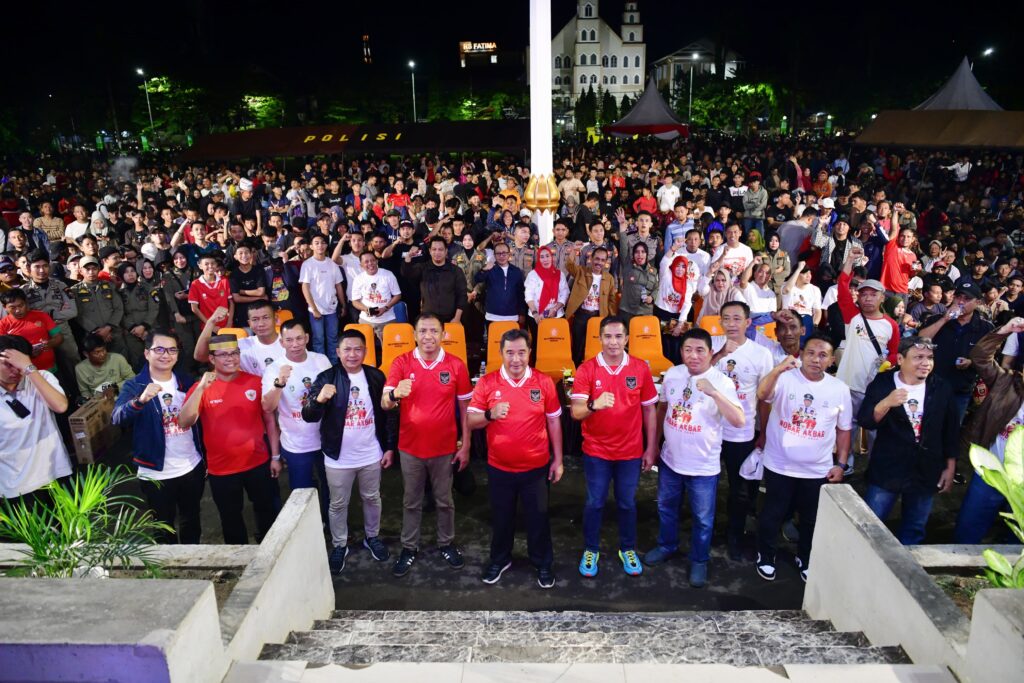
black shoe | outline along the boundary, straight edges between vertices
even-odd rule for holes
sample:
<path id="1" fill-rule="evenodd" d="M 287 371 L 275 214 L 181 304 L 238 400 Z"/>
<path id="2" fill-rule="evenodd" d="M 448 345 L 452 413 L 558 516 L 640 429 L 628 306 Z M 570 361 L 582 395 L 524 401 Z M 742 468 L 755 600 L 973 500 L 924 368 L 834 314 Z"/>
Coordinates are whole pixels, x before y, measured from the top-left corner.
<path id="1" fill-rule="evenodd" d="M 386 561 L 391 555 L 385 543 L 379 539 L 379 535 L 371 538 L 365 538 L 363 542 L 363 546 L 368 549 L 373 559 L 379 562 Z"/>
<path id="2" fill-rule="evenodd" d="M 774 581 L 776 577 L 776 567 L 774 561 L 763 560 L 760 554 L 758 552 L 756 563 L 756 570 L 758 575 L 763 579 L 767 581 Z"/>
<path id="3" fill-rule="evenodd" d="M 345 546 L 334 546 L 329 555 L 329 569 L 332 574 L 340 574 L 343 570 L 346 563 L 346 559 L 349 549 L 347 545 Z"/>
<path id="4" fill-rule="evenodd" d="M 953 483 L 956 485 L 963 485 L 966 483 L 966 479 L 964 475 L 956 471 L 953 478 Z"/>
<path id="5" fill-rule="evenodd" d="M 743 546 L 741 538 L 735 538 L 731 537 L 727 539 L 727 556 L 732 561 L 743 561 L 744 557 Z"/>
<path id="6" fill-rule="evenodd" d="M 460 550 L 453 544 L 438 548 L 442 556 L 451 568 L 458 570 L 463 568 L 465 564 Z"/>
<path id="7" fill-rule="evenodd" d="M 407 548 L 403 548 L 399 557 L 394 564 L 392 571 L 393 575 L 397 577 L 402 577 L 407 574 L 416 560 L 418 552 Z"/>
<path id="8" fill-rule="evenodd" d="M 554 587 L 555 583 L 555 578 L 551 568 L 541 568 L 537 570 L 537 584 L 543 589 L 549 589 Z"/>
<path id="9" fill-rule="evenodd" d="M 511 567 L 511 561 L 502 566 L 493 563 L 487 568 L 482 577 L 482 581 L 487 584 L 492 585 L 498 583 L 503 573 Z"/>

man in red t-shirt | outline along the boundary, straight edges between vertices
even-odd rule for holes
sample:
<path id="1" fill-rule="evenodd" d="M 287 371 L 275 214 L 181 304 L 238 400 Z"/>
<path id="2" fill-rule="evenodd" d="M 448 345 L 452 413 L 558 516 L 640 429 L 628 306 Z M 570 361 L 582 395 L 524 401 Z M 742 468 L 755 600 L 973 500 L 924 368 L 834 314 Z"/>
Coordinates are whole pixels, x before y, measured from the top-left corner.
<path id="1" fill-rule="evenodd" d="M 234 319 L 234 304 L 229 281 L 217 274 L 218 262 L 217 258 L 213 253 L 200 256 L 199 263 L 202 275 L 191 283 L 187 299 L 194 313 L 204 326 L 217 307 L 225 307 L 228 311 L 228 316 L 215 324 L 219 330 Z"/>
<path id="2" fill-rule="evenodd" d="M 920 268 L 917 255 L 910 249 L 916 236 L 913 227 L 900 227 L 898 217 L 903 208 L 903 204 L 897 203 L 893 209 L 889 239 L 883 250 L 883 259 L 881 277 L 881 282 L 887 291 L 900 295 L 906 300 L 909 280 L 915 275 Z"/>
<path id="3" fill-rule="evenodd" d="M 469 423 L 472 430 L 486 427 L 488 448 L 488 478 L 491 507 L 492 538 L 489 564 L 481 579 L 488 584 L 495 584 L 510 566 L 518 504 L 522 503 L 527 530 L 528 555 L 537 572 L 537 583 L 542 588 L 552 588 L 555 582 L 552 570 L 553 553 L 548 512 L 548 482 L 558 483 L 563 473 L 562 452 L 561 407 L 554 384 L 546 374 L 534 372 L 529 366 L 530 347 L 528 334 L 517 329 L 505 333 L 499 341 L 503 364 L 498 371 L 487 374 L 477 382 L 469 409 Z M 553 456 L 549 456 L 549 441 Z"/>
<path id="4" fill-rule="evenodd" d="M 272 450 L 279 441 L 279 432 L 274 411 L 264 411 L 262 407 L 262 379 L 240 371 L 240 353 L 235 335 L 225 334 L 212 337 L 208 345 L 215 372 L 207 372 L 188 392 L 178 420 L 181 429 L 188 430 L 201 418 L 210 488 L 220 516 L 225 544 L 247 544 L 248 537 L 243 515 L 243 490 L 254 506 L 258 527 L 256 537 L 257 543 L 267 534 L 277 515 L 275 500 L 276 479 L 282 470 L 279 452 L 272 452 L 269 457 L 263 434 L 267 434 Z"/>
<path id="5" fill-rule="evenodd" d="M 472 388 L 467 367 L 462 360 L 445 352 L 441 346 L 443 328 L 440 319 L 432 313 L 424 313 L 416 320 L 415 331 L 417 348 L 398 357 L 391 365 L 383 391 L 382 406 L 385 410 L 400 409 L 398 446 L 404 489 L 404 508 L 401 538 L 403 549 L 391 572 L 398 578 L 407 574 L 418 555 L 424 491 L 428 480 L 431 485 L 437 511 L 437 541 L 441 555 L 453 570 L 465 566 L 461 552 L 454 544 L 454 505 L 452 497 L 452 463 L 461 471 L 469 464 L 470 436 L 466 414 Z M 462 430 L 456 429 L 457 420 Z"/>
<path id="6" fill-rule="evenodd" d="M 583 515 L 584 550 L 578 570 L 585 577 L 594 577 L 598 571 L 602 514 L 611 481 L 615 482 L 615 497 L 618 510 L 620 547 L 618 554 L 626 574 L 635 576 L 642 573 L 642 566 L 636 552 L 637 521 L 635 495 L 645 454 L 652 463 L 656 453 L 656 405 L 659 398 L 647 363 L 624 353 L 628 338 L 626 321 L 618 316 L 608 316 L 601 320 L 599 330 L 602 352 L 581 364 L 575 377 L 572 396 L 572 416 L 582 422 L 583 460 L 587 494 Z"/>
<path id="7" fill-rule="evenodd" d="M 61 345 L 63 337 L 52 318 L 46 313 L 28 308 L 26 295 L 22 289 L 14 288 L 0 294 L 0 301 L 8 315 L 0 320 L 0 335 L 15 335 L 26 339 L 32 346 L 32 354 L 33 364 L 40 370 L 51 370 L 55 364 L 54 349 Z"/>

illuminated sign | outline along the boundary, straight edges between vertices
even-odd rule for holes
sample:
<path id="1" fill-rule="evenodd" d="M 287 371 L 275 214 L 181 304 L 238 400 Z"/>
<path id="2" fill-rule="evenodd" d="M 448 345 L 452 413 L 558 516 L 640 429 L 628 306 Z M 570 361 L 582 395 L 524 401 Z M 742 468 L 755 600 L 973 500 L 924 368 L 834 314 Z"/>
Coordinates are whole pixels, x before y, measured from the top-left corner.
<path id="1" fill-rule="evenodd" d="M 460 55 L 473 54 L 491 54 L 497 52 L 497 46 L 495 42 L 481 42 L 463 41 L 459 43 Z"/>

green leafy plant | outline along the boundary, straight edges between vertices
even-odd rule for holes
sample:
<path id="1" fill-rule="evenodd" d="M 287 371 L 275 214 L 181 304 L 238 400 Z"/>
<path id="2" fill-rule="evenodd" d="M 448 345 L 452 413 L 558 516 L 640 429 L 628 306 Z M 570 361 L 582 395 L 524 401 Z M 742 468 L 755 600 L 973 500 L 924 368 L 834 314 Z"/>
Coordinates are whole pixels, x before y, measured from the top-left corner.
<path id="1" fill-rule="evenodd" d="M 1002 463 L 991 451 L 972 443 L 970 450 L 970 460 L 978 475 L 987 484 L 1001 493 L 1009 503 L 1012 511 L 1000 513 L 1017 538 L 1024 544 L 1024 426 L 1019 426 L 1011 432 L 1007 442 Z M 994 587 L 1007 588 L 1024 588 L 1024 552 L 1015 564 L 1004 556 L 991 549 L 987 549 L 982 553 L 988 565 L 984 575 Z"/>
<path id="2" fill-rule="evenodd" d="M 139 562 L 150 575 L 158 574 L 160 567 L 153 554 L 157 533 L 174 532 L 171 527 L 154 519 L 138 496 L 116 493 L 117 489 L 137 478 L 127 467 L 91 466 L 74 476 L 66 487 L 54 481 L 46 486 L 51 502 L 29 505 L 23 501 L 13 504 L 5 499 L 0 510 L 0 535 L 28 546 L 19 567 L 31 576 L 62 578 L 95 573 L 95 569 L 128 568 Z"/>

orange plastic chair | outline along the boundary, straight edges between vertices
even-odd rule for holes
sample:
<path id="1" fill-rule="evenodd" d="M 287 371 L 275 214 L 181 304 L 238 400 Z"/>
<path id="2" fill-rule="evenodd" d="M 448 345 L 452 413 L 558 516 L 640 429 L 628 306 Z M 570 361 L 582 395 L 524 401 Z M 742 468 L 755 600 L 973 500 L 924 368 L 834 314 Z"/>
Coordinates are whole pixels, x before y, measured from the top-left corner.
<path id="1" fill-rule="evenodd" d="M 278 309 L 275 313 L 275 323 L 278 328 L 285 322 L 294 318 L 293 314 L 290 310 L 281 308 L 283 309 Z"/>
<path id="2" fill-rule="evenodd" d="M 231 327 L 223 327 L 216 331 L 216 334 L 231 334 L 235 335 L 237 339 L 245 338 L 249 336 L 245 329 L 241 328 Z"/>
<path id="3" fill-rule="evenodd" d="M 724 328 L 722 328 L 720 316 L 709 316 L 711 315 L 703 317 L 700 321 L 699 327 L 707 331 L 712 336 L 720 336 L 725 334 Z"/>
<path id="4" fill-rule="evenodd" d="M 586 335 L 586 341 L 584 355 L 585 360 L 595 357 L 601 350 L 600 331 L 599 333 L 601 317 L 595 316 L 588 320 Z"/>
<path id="5" fill-rule="evenodd" d="M 390 323 L 384 326 L 382 337 L 382 358 L 380 366 L 381 371 L 387 375 L 393 362 L 399 355 L 413 350 L 415 346 L 414 327 L 408 323 Z"/>
<path id="6" fill-rule="evenodd" d="M 354 329 L 360 331 L 364 336 L 366 343 L 366 355 L 364 360 L 364 364 L 377 367 L 377 358 L 375 341 L 375 337 L 372 326 L 368 324 L 358 323 L 350 323 L 345 326 L 344 330 Z"/>
<path id="7" fill-rule="evenodd" d="M 757 326 L 757 331 L 759 331 L 766 337 L 773 340 L 777 340 L 776 331 L 776 322 L 771 322 L 764 325 Z"/>
<path id="8" fill-rule="evenodd" d="M 460 323 L 450 322 L 444 324 L 444 332 L 441 344 L 446 353 L 454 355 L 462 360 L 468 366 L 468 358 L 465 331 L 464 326 Z"/>
<path id="9" fill-rule="evenodd" d="M 557 383 L 562 381 L 564 370 L 568 369 L 574 373 L 576 369 L 572 359 L 569 323 L 563 318 L 549 318 L 539 321 L 536 345 L 536 367 L 537 371 L 547 374 Z"/>
<path id="10" fill-rule="evenodd" d="M 498 370 L 502 364 L 502 360 L 500 350 L 500 340 L 504 333 L 510 330 L 519 328 L 518 323 L 511 321 L 497 321 L 489 323 L 488 329 L 487 359 L 486 368 L 486 372 L 492 372 Z"/>
<path id="11" fill-rule="evenodd" d="M 673 367 L 672 363 L 663 355 L 662 346 L 660 320 L 655 316 L 636 316 L 630 320 L 628 351 L 629 355 L 647 362 L 653 377 L 657 378 L 664 372 Z"/>

